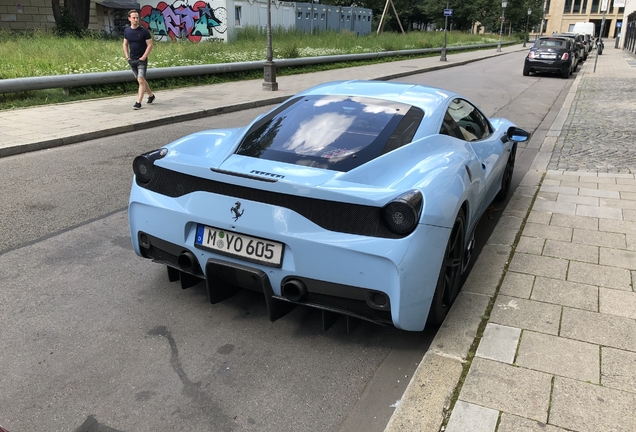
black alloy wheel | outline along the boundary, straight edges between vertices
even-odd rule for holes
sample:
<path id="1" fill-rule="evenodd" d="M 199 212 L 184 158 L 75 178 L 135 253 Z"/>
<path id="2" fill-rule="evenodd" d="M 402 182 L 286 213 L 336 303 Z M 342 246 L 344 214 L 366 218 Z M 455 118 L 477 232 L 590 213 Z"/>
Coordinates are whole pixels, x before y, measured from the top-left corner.
<path id="1" fill-rule="evenodd" d="M 503 175 L 502 180 L 501 188 L 498 194 L 496 195 L 495 200 L 499 202 L 505 201 L 510 191 L 514 171 L 516 152 L 517 146 L 515 142 L 512 149 L 505 167 Z"/>
<path id="2" fill-rule="evenodd" d="M 427 323 L 432 326 L 438 326 L 442 324 L 451 307 L 460 291 L 461 275 L 463 265 L 465 249 L 464 245 L 465 241 L 465 218 L 463 210 L 460 210 L 456 218 L 447 244 L 436 287 L 428 317 Z"/>

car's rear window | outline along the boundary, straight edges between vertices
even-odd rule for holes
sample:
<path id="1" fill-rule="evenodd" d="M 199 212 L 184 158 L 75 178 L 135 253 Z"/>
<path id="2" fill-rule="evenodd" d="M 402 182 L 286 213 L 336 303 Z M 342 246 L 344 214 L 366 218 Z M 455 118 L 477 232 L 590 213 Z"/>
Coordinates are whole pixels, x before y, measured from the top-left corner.
<path id="1" fill-rule="evenodd" d="M 348 96 L 305 96 L 292 100 L 256 123 L 248 132 L 237 150 L 237 154 L 278 161 L 341 171 L 347 171 L 411 141 L 424 115 L 423 111 L 410 105 L 372 98 Z"/>
<path id="2" fill-rule="evenodd" d="M 565 45 L 565 41 L 558 39 L 542 39 L 544 40 L 539 40 L 538 46 L 543 47 L 562 47 Z"/>

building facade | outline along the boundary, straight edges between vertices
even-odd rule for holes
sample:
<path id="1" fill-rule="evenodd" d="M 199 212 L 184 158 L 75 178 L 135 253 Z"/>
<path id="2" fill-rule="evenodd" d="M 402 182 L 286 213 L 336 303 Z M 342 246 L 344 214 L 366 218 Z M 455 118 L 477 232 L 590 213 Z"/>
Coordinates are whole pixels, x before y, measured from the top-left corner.
<path id="1" fill-rule="evenodd" d="M 605 22 L 603 26 L 601 37 L 606 38 L 613 38 L 620 35 L 625 14 L 625 7 L 614 7 L 613 0 L 545 0 L 543 9 L 544 13 L 543 28 L 537 25 L 534 29 L 534 33 L 550 34 L 571 31 L 576 22 L 591 22 L 595 24 L 596 32 L 597 37 L 601 31 L 601 25 L 605 15 Z M 632 4 L 636 0 L 631 0 Z"/>
<path id="2" fill-rule="evenodd" d="M 123 31 L 128 24 L 127 11 L 134 8 L 140 11 L 140 19 L 154 33 L 156 40 L 188 40 L 195 42 L 206 40 L 228 41 L 233 38 L 237 29 L 250 26 L 257 26 L 263 28 L 267 27 L 267 0 L 177 0 L 170 3 L 162 0 L 142 0 L 138 3 L 134 0 L 91 0 L 89 29 L 115 35 L 123 35 Z M 311 3 L 301 3 L 273 0 L 270 4 L 272 28 L 292 29 L 298 27 L 301 31 L 309 33 L 316 31 L 350 31 L 360 35 L 369 34 L 371 30 L 372 9 L 352 7 L 335 7 Z M 0 0 L 0 29 L 20 30 L 39 29 L 54 29 L 55 23 L 50 0 Z"/>

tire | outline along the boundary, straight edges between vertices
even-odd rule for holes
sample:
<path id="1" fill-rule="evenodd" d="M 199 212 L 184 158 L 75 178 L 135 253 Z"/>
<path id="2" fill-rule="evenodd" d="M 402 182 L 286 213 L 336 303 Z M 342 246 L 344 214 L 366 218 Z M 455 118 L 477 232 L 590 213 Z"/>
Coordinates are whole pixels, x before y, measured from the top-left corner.
<path id="1" fill-rule="evenodd" d="M 565 70 L 564 69 L 561 73 L 561 77 L 564 79 L 568 79 L 571 73 L 571 70 L 569 69 Z"/>
<path id="2" fill-rule="evenodd" d="M 523 76 L 529 76 L 530 72 L 529 73 L 529 69 L 524 67 L 523 70 Z"/>
<path id="3" fill-rule="evenodd" d="M 460 210 L 454 222 L 445 251 L 431 306 L 427 320 L 428 324 L 436 327 L 441 325 L 458 295 L 461 287 L 461 276 L 465 251 L 465 218 L 463 210 Z"/>
<path id="4" fill-rule="evenodd" d="M 501 188 L 499 192 L 495 197 L 495 201 L 502 202 L 508 197 L 510 190 L 514 170 L 517 146 L 514 144 L 505 167 L 503 175 L 502 180 Z"/>

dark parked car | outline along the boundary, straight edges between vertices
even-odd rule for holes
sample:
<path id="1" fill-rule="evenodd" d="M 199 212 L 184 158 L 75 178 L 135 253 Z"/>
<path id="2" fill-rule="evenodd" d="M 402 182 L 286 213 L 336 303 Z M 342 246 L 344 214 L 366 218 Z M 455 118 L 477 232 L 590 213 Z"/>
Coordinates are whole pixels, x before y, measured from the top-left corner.
<path id="1" fill-rule="evenodd" d="M 527 56 L 524 63 L 523 75 L 527 76 L 531 73 L 539 73 L 544 72 L 560 74 L 564 78 L 568 78 L 574 71 L 577 65 L 575 54 L 576 49 L 573 38 L 567 37 L 561 37 L 549 36 L 539 38 L 534 44 Z"/>
<path id="2" fill-rule="evenodd" d="M 567 37 L 572 39 L 574 43 L 574 50 L 576 57 L 576 64 L 573 71 L 575 71 L 580 63 L 586 60 L 587 56 L 586 49 L 584 43 L 584 39 L 583 35 L 574 33 L 558 33 L 551 36 L 558 37 Z"/>
<path id="3" fill-rule="evenodd" d="M 591 49 L 591 43 L 589 43 L 589 35 L 584 34 L 580 33 L 570 32 L 566 32 L 558 34 L 560 35 L 570 36 L 575 38 L 576 45 L 580 52 L 582 52 L 582 61 L 586 61 L 588 56 Z"/>

